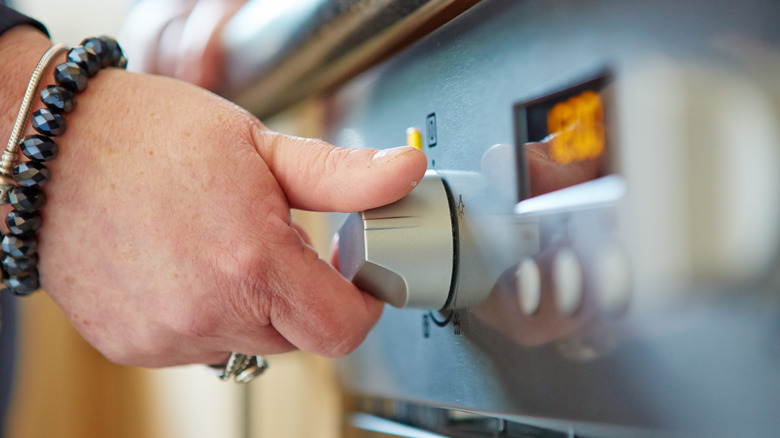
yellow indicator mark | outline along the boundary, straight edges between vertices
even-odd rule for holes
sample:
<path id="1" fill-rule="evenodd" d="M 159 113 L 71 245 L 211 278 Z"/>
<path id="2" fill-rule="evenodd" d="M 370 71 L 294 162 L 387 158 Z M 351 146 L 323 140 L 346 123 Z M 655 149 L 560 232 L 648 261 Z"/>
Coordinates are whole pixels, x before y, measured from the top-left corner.
<path id="1" fill-rule="evenodd" d="M 547 122 L 550 141 L 550 156 L 559 163 L 568 163 L 597 157 L 603 153 L 605 146 L 605 142 L 603 118 L 603 102 L 597 93 L 589 90 L 556 105 L 547 113 Z"/>
<path id="2" fill-rule="evenodd" d="M 423 150 L 422 135 L 418 128 L 411 127 L 406 129 L 406 145 L 411 146 L 419 150 Z"/>

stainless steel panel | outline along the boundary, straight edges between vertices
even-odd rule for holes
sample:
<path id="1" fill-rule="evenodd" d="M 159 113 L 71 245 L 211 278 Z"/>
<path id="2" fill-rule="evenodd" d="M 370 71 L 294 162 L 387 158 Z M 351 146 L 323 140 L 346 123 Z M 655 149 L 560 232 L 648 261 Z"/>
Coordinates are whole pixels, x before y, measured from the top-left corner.
<path id="1" fill-rule="evenodd" d="M 437 143 L 425 149 L 430 165 L 446 179 L 481 260 L 491 260 L 501 279 L 489 282 L 487 299 L 481 304 L 435 312 L 386 308 L 382 320 L 359 349 L 340 363 L 343 385 L 354 394 L 464 410 L 590 436 L 759 436 L 780 430 L 780 290 L 777 272 L 780 213 L 780 83 L 776 79 L 780 64 L 780 5 L 773 1 L 484 1 L 397 57 L 357 79 L 340 91 L 333 107 L 330 141 L 349 147 L 389 147 L 403 144 L 405 128 L 415 126 L 425 131 L 429 115 L 435 114 Z M 516 211 L 515 175 L 508 169 L 483 168 L 483 156 L 494 144 L 515 144 L 514 105 L 593 78 L 606 70 L 614 80 L 608 106 L 612 172 L 626 187 L 623 195 L 601 197 L 602 191 L 585 189 L 598 202 L 568 203 L 552 196 L 559 207 Z M 582 305 L 570 317 L 557 310 L 552 282 L 555 255 L 560 248 L 570 248 L 582 263 L 584 287 Z M 632 287 L 626 311 L 604 311 L 602 249 L 622 247 Z M 516 266 L 525 257 L 532 257 L 540 267 L 542 286 L 539 312 L 524 315 L 517 293 Z M 461 294 L 484 293 L 483 276 L 493 276 L 466 263 L 458 274 Z M 494 182 L 477 191 L 469 174 Z M 507 234 L 496 223 L 510 223 L 526 231 Z"/>

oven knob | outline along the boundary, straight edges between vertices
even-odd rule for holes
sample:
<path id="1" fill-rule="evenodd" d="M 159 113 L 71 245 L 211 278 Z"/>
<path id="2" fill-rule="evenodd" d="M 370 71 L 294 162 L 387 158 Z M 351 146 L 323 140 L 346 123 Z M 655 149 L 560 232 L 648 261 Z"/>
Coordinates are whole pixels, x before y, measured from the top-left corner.
<path id="1" fill-rule="evenodd" d="M 398 308 L 406 307 L 438 310 L 445 306 L 450 295 L 456 251 L 450 198 L 445 182 L 435 171 L 428 171 L 416 188 L 406 197 L 389 205 L 349 215 L 339 232 L 339 262 L 341 273 L 361 289 Z"/>

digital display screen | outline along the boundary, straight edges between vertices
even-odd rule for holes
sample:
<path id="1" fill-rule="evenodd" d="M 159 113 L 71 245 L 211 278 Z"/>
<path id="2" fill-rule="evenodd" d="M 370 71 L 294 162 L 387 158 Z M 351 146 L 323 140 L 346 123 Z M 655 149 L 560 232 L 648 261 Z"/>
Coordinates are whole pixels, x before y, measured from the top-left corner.
<path id="1" fill-rule="evenodd" d="M 603 74 L 592 80 L 528 101 L 516 104 L 514 108 L 517 153 L 519 169 L 519 201 L 600 177 L 606 174 L 606 157 L 608 150 L 606 107 L 609 91 L 610 75 Z"/>

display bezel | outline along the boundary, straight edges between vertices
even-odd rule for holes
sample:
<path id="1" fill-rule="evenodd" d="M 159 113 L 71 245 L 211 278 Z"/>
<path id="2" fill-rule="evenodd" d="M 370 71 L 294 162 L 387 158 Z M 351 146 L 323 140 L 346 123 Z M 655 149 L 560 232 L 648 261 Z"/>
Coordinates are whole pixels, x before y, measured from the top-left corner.
<path id="1" fill-rule="evenodd" d="M 531 182 L 529 178 L 528 165 L 524 147 L 527 143 L 539 141 L 549 135 L 547 129 L 546 116 L 555 105 L 582 94 L 587 91 L 596 91 L 601 97 L 604 110 L 603 118 L 604 132 L 605 154 L 609 155 L 612 145 L 610 131 L 610 111 L 612 104 L 609 94 L 603 91 L 613 82 L 613 74 L 606 69 L 586 80 L 575 84 L 559 88 L 555 91 L 527 100 L 519 102 L 513 105 L 513 116 L 515 132 L 515 152 L 517 168 L 517 186 L 518 202 L 531 197 Z M 539 126 L 545 126 L 541 130 Z"/>

